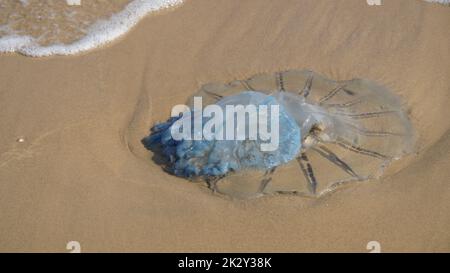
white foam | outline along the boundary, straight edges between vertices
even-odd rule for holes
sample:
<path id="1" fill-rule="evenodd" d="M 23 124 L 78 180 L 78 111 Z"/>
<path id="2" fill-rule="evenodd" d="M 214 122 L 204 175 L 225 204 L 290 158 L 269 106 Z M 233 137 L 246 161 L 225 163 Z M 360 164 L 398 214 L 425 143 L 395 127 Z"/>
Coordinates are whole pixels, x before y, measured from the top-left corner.
<path id="1" fill-rule="evenodd" d="M 69 5 L 77 5 L 77 6 L 81 5 L 81 0 L 66 0 L 66 3 Z"/>
<path id="2" fill-rule="evenodd" d="M 43 46 L 39 44 L 38 39 L 30 36 L 14 34 L 7 35 L 0 38 L 0 53 L 11 53 L 15 52 L 34 57 L 40 57 L 54 55 L 71 55 L 76 54 L 99 47 L 111 42 L 116 39 L 125 34 L 143 18 L 148 14 L 159 10 L 181 4 L 185 0 L 135 0 L 130 3 L 121 11 L 113 15 L 110 19 L 98 21 L 88 28 L 84 37 L 70 44 L 64 44 L 60 43 L 47 46 Z M 450 0 L 424 0 L 428 2 L 436 2 L 444 4 L 450 4 Z M 76 0 L 67 0 L 69 4 L 77 3 L 82 1 Z M 23 5 L 28 5 L 28 0 L 20 0 Z"/>
<path id="3" fill-rule="evenodd" d="M 118 38 L 126 33 L 144 17 L 148 14 L 155 11 L 181 4 L 185 0 L 135 0 L 130 3 L 121 11 L 115 14 L 108 20 L 102 20 L 97 22 L 88 28 L 86 36 L 75 42 L 70 44 L 55 44 L 47 46 L 40 46 L 37 39 L 29 36 L 22 36 L 15 34 L 4 36 L 0 38 L 0 53 L 5 52 L 10 53 L 15 52 L 34 57 L 40 57 L 54 55 L 71 55 L 76 54 L 102 46 Z"/>
<path id="4" fill-rule="evenodd" d="M 28 4 L 28 0 L 20 0 L 20 1 L 23 6 L 27 6 Z"/>
<path id="5" fill-rule="evenodd" d="M 426 0 L 424 1 L 431 2 L 435 2 L 443 4 L 450 4 L 450 0 Z"/>

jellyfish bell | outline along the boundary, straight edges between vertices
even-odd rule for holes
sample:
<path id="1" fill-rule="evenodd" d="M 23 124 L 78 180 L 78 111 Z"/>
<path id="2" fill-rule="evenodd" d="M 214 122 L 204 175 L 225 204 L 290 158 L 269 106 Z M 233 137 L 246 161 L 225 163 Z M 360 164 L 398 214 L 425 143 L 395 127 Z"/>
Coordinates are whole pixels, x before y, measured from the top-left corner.
<path id="1" fill-rule="evenodd" d="M 167 164 L 174 174 L 186 177 L 202 178 L 212 190 L 235 198 L 251 198 L 271 194 L 286 193 L 317 197 L 334 190 L 342 185 L 357 181 L 363 181 L 379 177 L 389 163 L 411 152 L 414 146 L 414 136 L 411 124 L 399 98 L 385 88 L 368 80 L 359 79 L 337 82 L 309 70 L 290 70 L 282 72 L 259 74 L 244 80 L 235 81 L 225 84 L 206 84 L 193 96 L 202 98 L 204 105 L 214 105 L 239 104 L 248 105 L 275 104 L 280 106 L 279 130 L 280 134 L 278 150 L 270 152 L 261 151 L 258 147 L 260 140 L 217 140 L 190 142 L 176 142 L 166 136 L 161 138 L 171 126 L 170 122 L 158 126 L 163 129 L 154 131 L 147 139 L 163 148 L 163 153 L 170 159 Z M 188 104 L 193 105 L 192 97 Z"/>

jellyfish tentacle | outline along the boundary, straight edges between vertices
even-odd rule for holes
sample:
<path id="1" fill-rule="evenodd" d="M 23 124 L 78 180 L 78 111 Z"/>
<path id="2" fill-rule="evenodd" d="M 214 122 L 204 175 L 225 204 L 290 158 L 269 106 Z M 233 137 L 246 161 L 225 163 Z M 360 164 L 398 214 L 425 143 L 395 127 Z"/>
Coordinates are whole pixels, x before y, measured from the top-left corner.
<path id="1" fill-rule="evenodd" d="M 308 97 L 311 91 L 312 83 L 314 76 L 314 75 L 311 71 L 307 79 L 303 88 L 299 93 L 299 95 L 303 95 L 304 98 Z"/>
<path id="2" fill-rule="evenodd" d="M 353 170 L 346 162 L 340 159 L 337 155 L 327 148 L 325 146 L 321 145 L 321 146 L 311 148 L 315 151 L 320 155 L 327 159 L 334 164 L 343 170 L 348 174 L 356 178 L 360 179 L 360 176 L 355 172 Z"/>
<path id="3" fill-rule="evenodd" d="M 361 134 L 366 136 L 379 137 L 397 136 L 399 137 L 404 136 L 406 135 L 404 134 L 391 132 L 379 131 L 374 131 L 358 129 L 357 131 Z"/>
<path id="4" fill-rule="evenodd" d="M 241 80 L 241 83 L 247 90 L 254 91 L 256 90 L 249 84 L 251 83 L 248 83 L 248 80 Z"/>
<path id="5" fill-rule="evenodd" d="M 348 89 L 344 87 L 344 88 L 341 89 L 346 93 L 346 94 L 350 96 L 354 96 L 356 93 L 357 92 Z"/>
<path id="6" fill-rule="evenodd" d="M 398 113 L 398 111 L 392 110 L 386 110 L 388 111 L 369 112 L 360 113 L 356 114 L 343 113 L 339 112 L 335 112 L 335 114 L 343 116 L 346 116 L 355 119 L 362 119 L 378 117 L 388 114 L 391 114 Z"/>
<path id="7" fill-rule="evenodd" d="M 283 72 L 279 72 L 277 73 L 276 74 L 276 79 L 277 87 L 278 91 L 283 92 L 287 91 L 285 90 L 284 81 Z"/>
<path id="8" fill-rule="evenodd" d="M 344 148 L 353 152 L 358 153 L 365 155 L 374 157 L 380 159 L 386 160 L 391 158 L 387 156 L 374 151 L 369 150 L 358 146 L 356 146 L 340 138 L 335 142 L 335 143 Z"/>
<path id="9" fill-rule="evenodd" d="M 319 103 L 319 105 L 323 105 L 329 108 L 333 107 L 340 108 L 345 108 L 353 106 L 363 102 L 364 101 L 360 98 L 361 99 L 357 99 L 342 103 L 327 104 L 325 103 Z"/>
<path id="10" fill-rule="evenodd" d="M 358 134 L 370 137 L 387 137 L 394 136 L 398 137 L 405 136 L 405 134 L 401 133 L 386 131 L 375 131 L 369 130 L 364 127 L 360 126 L 356 126 L 355 124 L 345 121 L 342 121 L 348 128 L 358 133 Z"/>
<path id="11" fill-rule="evenodd" d="M 366 136 L 375 137 L 383 137 L 396 136 L 398 137 L 405 136 L 405 134 L 392 132 L 386 131 L 373 131 L 358 127 L 348 122 L 344 122 L 349 128 L 355 131 L 359 134 Z"/>
<path id="12" fill-rule="evenodd" d="M 319 105 L 321 105 L 325 103 L 327 101 L 331 99 L 343 89 L 343 86 L 339 85 L 328 93 L 328 94 L 324 96 L 320 99 L 319 100 Z"/>
<path id="13" fill-rule="evenodd" d="M 259 192 L 263 193 L 268 184 L 271 182 L 273 173 L 275 172 L 276 168 L 277 167 L 274 167 L 266 171 L 260 185 Z"/>
<path id="14" fill-rule="evenodd" d="M 214 192 L 217 192 L 217 183 L 226 176 L 224 175 L 220 175 L 222 176 L 213 176 L 205 177 L 205 181 L 206 181 L 209 188 L 211 190 Z"/>
<path id="15" fill-rule="evenodd" d="M 203 88 L 202 87 L 203 92 L 208 95 L 212 97 L 217 101 L 223 98 L 223 96 L 213 92 L 207 90 Z"/>
<path id="16" fill-rule="evenodd" d="M 300 156 L 296 158 L 304 175 L 308 182 L 309 189 L 312 194 L 316 194 L 317 185 L 317 181 L 314 174 L 312 167 L 306 154 L 307 153 L 302 152 Z"/>

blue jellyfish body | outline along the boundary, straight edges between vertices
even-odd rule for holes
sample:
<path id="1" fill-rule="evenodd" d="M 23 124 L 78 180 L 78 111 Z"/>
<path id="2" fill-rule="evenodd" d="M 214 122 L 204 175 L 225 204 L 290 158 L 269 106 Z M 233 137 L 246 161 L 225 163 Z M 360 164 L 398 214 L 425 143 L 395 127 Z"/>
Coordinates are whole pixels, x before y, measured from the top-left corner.
<path id="1" fill-rule="evenodd" d="M 300 128 L 295 120 L 277 100 L 274 96 L 252 91 L 248 91 L 223 98 L 216 103 L 225 112 L 226 105 L 255 105 L 256 107 L 277 105 L 279 110 L 279 132 L 278 147 L 272 151 L 261 149 L 261 144 L 269 142 L 261 140 L 259 133 L 257 139 L 233 140 L 218 140 L 214 138 L 210 140 L 203 139 L 199 140 L 191 140 L 187 139 L 175 140 L 172 136 L 171 130 L 175 123 L 184 118 L 193 119 L 195 112 L 185 113 L 179 117 L 173 117 L 165 122 L 155 125 L 152 129 L 152 133 L 143 140 L 144 145 L 151 150 L 159 150 L 160 154 L 167 160 L 167 169 L 175 175 L 183 177 L 220 176 L 246 169 L 268 170 L 291 160 L 297 156 L 301 147 L 301 135 Z M 230 116 L 225 115 L 221 124 L 216 130 L 226 131 L 226 121 Z M 251 124 L 249 117 L 246 126 L 246 131 Z M 203 126 L 206 121 L 203 117 Z M 271 116 L 269 110 L 269 121 Z M 269 130 L 273 128 L 268 126 Z"/>
<path id="2" fill-rule="evenodd" d="M 415 134 L 411 123 L 399 97 L 382 86 L 365 79 L 354 79 L 343 81 L 335 81 L 313 71 L 293 70 L 257 74 L 243 80 L 235 80 L 228 83 L 210 83 L 203 85 L 189 103 L 194 109 L 154 126 L 150 135 L 143 140 L 143 144 L 154 153 L 154 159 L 175 175 L 190 178 L 203 178 L 211 189 L 234 198 L 252 198 L 268 194 L 289 193 L 310 196 L 317 196 L 333 191 L 342 185 L 356 181 L 362 181 L 380 177 L 389 164 L 414 150 Z M 228 106 L 238 106 L 258 109 L 243 127 L 241 123 L 231 125 L 237 118 L 227 113 Z M 221 140 L 220 134 L 203 134 L 213 128 L 229 136 L 226 131 L 233 128 L 239 133 L 253 131 L 257 126 L 258 138 L 249 135 L 241 140 Z M 197 140 L 181 139 L 176 134 L 180 124 L 189 129 L 197 136 L 204 136 Z M 262 149 L 264 144 L 271 143 L 272 131 L 278 133 L 277 149 Z M 278 116 L 266 112 L 266 119 L 260 119 L 261 109 L 272 108 L 278 106 Z M 215 117 L 212 109 L 225 110 L 226 114 L 210 123 L 209 114 Z M 201 111 L 197 106 L 201 97 L 203 105 L 213 106 Z M 279 123 L 271 123 L 276 116 Z M 203 121 L 203 128 L 195 121 Z M 265 127 L 269 134 L 261 134 Z M 249 169 L 257 170 L 249 172 L 243 171 Z"/>

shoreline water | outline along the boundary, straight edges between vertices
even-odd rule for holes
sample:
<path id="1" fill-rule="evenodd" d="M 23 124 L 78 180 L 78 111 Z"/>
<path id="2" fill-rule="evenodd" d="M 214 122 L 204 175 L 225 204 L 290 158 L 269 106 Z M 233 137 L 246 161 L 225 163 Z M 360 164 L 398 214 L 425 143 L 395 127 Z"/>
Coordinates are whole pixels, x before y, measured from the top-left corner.
<path id="1" fill-rule="evenodd" d="M 127 33 L 146 16 L 150 14 L 164 9 L 171 8 L 182 4 L 183 0 L 134 0 L 129 3 L 119 12 L 111 15 L 108 19 L 100 19 L 93 22 L 92 24 L 81 30 L 85 34 L 81 38 L 67 44 L 57 43 L 46 45 L 41 45 L 38 38 L 27 35 L 21 35 L 15 34 L 13 30 L 11 34 L 0 37 L 0 53 L 10 53 L 15 52 L 32 57 L 42 57 L 54 55 L 73 55 L 97 48 L 101 47 L 114 41 Z M 72 8 L 76 10 L 77 6 Z"/>
<path id="2" fill-rule="evenodd" d="M 183 4 L 185 0 L 130 0 L 121 10 L 111 14 L 108 18 L 99 18 L 79 30 L 84 34 L 68 43 L 62 43 L 57 41 L 48 45 L 44 44 L 40 41 L 42 37 L 36 37 L 32 35 L 19 34 L 24 30 L 13 30 L 8 24 L 0 25 L 0 54 L 5 53 L 17 53 L 32 57 L 42 57 L 54 55 L 74 55 L 102 47 L 124 36 L 147 15 L 169 8 L 177 7 Z M 66 4 L 72 6 L 72 10 L 64 15 L 65 19 L 70 19 L 80 6 L 84 3 L 80 2 L 81 5 Z M 432 3 L 449 4 L 450 0 L 423 0 Z M 31 4 L 27 1 L 22 1 L 22 6 L 25 7 Z M 27 28 L 35 28 L 25 23 L 19 23 Z M 34 24 L 40 24 L 40 19 L 29 23 Z M 8 17 L 14 18 L 14 9 L 11 14 L 8 14 Z M 55 17 L 55 14 L 45 14 L 51 18 Z M 66 31 L 57 29 L 57 32 Z M 78 24 L 83 24 L 81 20 Z"/>

